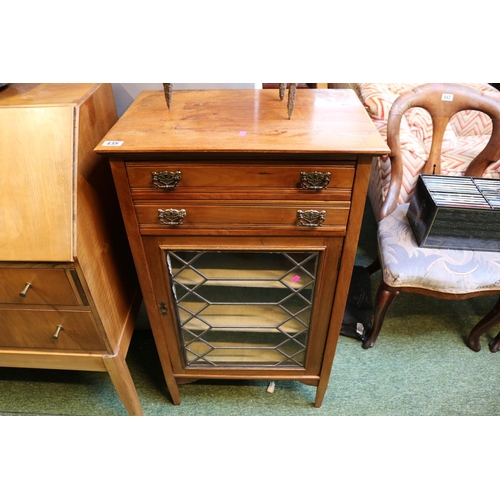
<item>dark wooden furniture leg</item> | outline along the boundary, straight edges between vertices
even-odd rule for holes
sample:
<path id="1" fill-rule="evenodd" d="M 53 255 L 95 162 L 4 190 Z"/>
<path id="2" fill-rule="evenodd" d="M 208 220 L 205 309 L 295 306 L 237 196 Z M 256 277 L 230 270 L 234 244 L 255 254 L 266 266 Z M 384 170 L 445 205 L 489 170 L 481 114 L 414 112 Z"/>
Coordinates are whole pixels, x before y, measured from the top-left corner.
<path id="1" fill-rule="evenodd" d="M 490 351 L 494 353 L 500 351 L 500 333 L 490 342 L 489 347 Z"/>
<path id="2" fill-rule="evenodd" d="M 471 331 L 466 341 L 466 345 L 475 352 L 479 352 L 481 348 L 480 341 L 480 337 L 488 330 L 500 322 L 500 297 L 499 300 L 487 315 L 482 318 L 474 327 Z M 498 335 L 490 344 L 490 349 L 493 353 L 500 349 L 500 338 L 497 341 Z M 497 343 L 498 346 L 494 347 Z M 492 350 L 493 347 L 496 350 Z"/>
<path id="3" fill-rule="evenodd" d="M 377 293 L 375 301 L 375 305 L 374 322 L 372 327 L 368 333 L 367 339 L 362 343 L 362 347 L 365 349 L 371 348 L 375 344 L 387 312 L 392 303 L 399 293 L 399 290 L 395 290 L 389 289 L 385 283 L 381 280 Z"/>
<path id="4" fill-rule="evenodd" d="M 369 265 L 366 268 L 366 269 L 370 275 L 381 269 L 381 266 L 380 261 L 378 255 L 373 262 Z"/>

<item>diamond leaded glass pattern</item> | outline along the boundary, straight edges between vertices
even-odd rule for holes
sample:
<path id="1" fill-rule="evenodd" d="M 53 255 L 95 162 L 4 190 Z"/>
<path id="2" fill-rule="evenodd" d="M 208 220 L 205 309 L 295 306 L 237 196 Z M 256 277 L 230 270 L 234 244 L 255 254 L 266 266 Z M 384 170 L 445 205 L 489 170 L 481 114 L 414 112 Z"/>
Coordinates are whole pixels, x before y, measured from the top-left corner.
<path id="1" fill-rule="evenodd" d="M 175 300 L 186 366 L 213 366 L 304 367 L 318 263 L 318 252 L 263 252 L 241 251 L 165 251 Z"/>

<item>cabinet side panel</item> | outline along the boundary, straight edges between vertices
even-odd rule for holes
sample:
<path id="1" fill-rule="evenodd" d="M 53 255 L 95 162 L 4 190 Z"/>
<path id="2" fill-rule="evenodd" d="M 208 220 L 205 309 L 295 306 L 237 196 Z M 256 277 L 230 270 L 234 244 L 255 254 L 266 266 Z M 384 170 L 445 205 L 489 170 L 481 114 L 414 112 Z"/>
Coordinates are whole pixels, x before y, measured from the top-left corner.
<path id="1" fill-rule="evenodd" d="M 72 244 L 73 166 L 73 106 L 48 107 L 7 107 L 0 110 L 0 261 L 71 261 L 73 254 Z"/>
<path id="2" fill-rule="evenodd" d="M 77 214 L 77 237 L 76 254 L 94 305 L 106 334 L 111 350 L 115 352 L 122 341 L 123 334 L 128 341 L 132 333 L 141 299 L 136 274 L 121 215 L 108 160 L 93 152 L 93 149 L 117 119 L 111 86 L 107 84 L 98 87 L 79 107 L 78 126 Z"/>

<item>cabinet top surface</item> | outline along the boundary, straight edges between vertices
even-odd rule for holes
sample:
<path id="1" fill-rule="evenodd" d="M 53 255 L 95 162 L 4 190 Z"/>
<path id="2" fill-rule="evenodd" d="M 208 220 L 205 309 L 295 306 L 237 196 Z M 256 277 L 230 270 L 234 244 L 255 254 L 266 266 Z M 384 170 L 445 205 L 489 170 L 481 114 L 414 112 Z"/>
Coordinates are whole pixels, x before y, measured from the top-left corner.
<path id="1" fill-rule="evenodd" d="M 143 91 L 94 150 L 99 153 L 118 156 L 141 153 L 165 153 L 182 152 L 189 153 L 212 152 L 228 153 L 232 152 L 265 153 L 317 153 L 388 154 L 389 150 L 353 90 L 297 89 L 295 106 L 290 120 L 287 113 L 287 94 L 281 102 L 278 90 L 222 90 L 178 91 L 174 89 L 170 111 L 162 91 Z M 113 141 L 112 145 L 104 145 L 104 141 Z"/>
<path id="2" fill-rule="evenodd" d="M 40 106 L 55 105 L 76 105 L 90 92 L 97 86 L 93 83 L 87 84 L 57 84 L 35 83 L 13 83 L 0 90 L 0 107 Z"/>

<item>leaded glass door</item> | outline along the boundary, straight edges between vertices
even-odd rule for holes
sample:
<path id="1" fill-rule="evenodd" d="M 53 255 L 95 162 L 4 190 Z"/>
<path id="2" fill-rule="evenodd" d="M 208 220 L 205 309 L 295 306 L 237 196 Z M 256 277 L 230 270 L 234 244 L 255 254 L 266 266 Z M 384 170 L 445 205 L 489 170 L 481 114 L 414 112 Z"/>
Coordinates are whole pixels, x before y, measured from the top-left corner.
<path id="1" fill-rule="evenodd" d="M 328 331 L 330 325 L 338 273 L 338 265 L 343 247 L 343 237 L 318 236 L 301 238 L 264 236 L 195 236 L 178 234 L 173 237 L 148 235 L 144 240 L 156 310 L 148 309 L 148 314 L 156 327 L 163 331 L 166 350 L 176 378 L 185 382 L 206 378 L 249 379 L 253 378 L 295 380 L 315 385 L 319 379 Z"/>
<path id="2" fill-rule="evenodd" d="M 182 353 L 186 367 L 303 367 L 307 350 L 312 308 L 316 289 L 319 253 L 315 251 L 251 251 L 237 250 L 225 251 L 203 250 L 198 251 L 166 250 L 164 253 L 176 309 Z"/>

